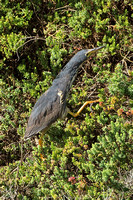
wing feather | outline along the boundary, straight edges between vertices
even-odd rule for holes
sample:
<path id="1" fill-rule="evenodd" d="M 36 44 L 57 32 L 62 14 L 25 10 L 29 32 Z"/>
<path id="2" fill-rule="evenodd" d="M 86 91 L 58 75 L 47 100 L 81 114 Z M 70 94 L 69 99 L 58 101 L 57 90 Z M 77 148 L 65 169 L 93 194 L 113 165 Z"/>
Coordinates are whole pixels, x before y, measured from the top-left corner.
<path id="1" fill-rule="evenodd" d="M 66 76 L 66 78 L 56 80 L 56 78 L 53 82 L 53 85 L 43 94 L 41 96 L 38 100 L 34 106 L 28 121 L 28 125 L 27 126 L 25 135 L 25 139 L 30 137 L 36 134 L 41 131 L 41 130 L 46 129 L 59 118 L 63 116 L 61 115 L 65 112 L 66 104 L 66 97 L 67 91 L 65 90 L 69 87 L 66 86 L 69 84 L 69 76 Z"/>
<path id="2" fill-rule="evenodd" d="M 48 91 L 42 95 L 35 105 L 33 109 L 29 119 L 28 121 L 27 130 L 26 128 L 25 138 L 31 137 L 32 136 L 36 134 L 40 131 L 48 127 L 60 117 L 63 108 L 63 104 L 60 104 L 60 98 L 57 94 L 57 91 L 53 91 L 50 87 L 49 91 Z M 51 97 L 51 98 L 48 97 L 52 96 Z"/>

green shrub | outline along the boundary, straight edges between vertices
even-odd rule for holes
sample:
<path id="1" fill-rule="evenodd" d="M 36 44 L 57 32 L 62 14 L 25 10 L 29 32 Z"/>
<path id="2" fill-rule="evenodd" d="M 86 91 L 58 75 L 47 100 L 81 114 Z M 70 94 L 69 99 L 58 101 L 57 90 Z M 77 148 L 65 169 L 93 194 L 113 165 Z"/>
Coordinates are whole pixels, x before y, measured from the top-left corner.
<path id="1" fill-rule="evenodd" d="M 0 120 L 1 124 L 0 129 L 0 198 L 3 199 L 71 199 L 82 199 L 86 200 L 91 199 L 130 199 L 132 195 L 131 185 L 132 169 L 132 139 L 133 131 L 132 127 L 133 87 L 133 79 L 131 55 L 132 41 L 131 10 L 132 6 L 130 1 L 112 1 L 108 0 L 76 1 L 21 1 L 23 2 L 6 0 L 0 2 L 0 75 Z M 86 100 L 100 98 L 100 102 L 86 107 L 78 118 L 72 118 L 69 114 L 65 120 L 58 120 L 43 137 L 43 148 L 38 147 L 35 137 L 27 141 L 23 141 L 27 121 L 33 106 L 42 93 L 46 91 L 51 85 L 53 80 L 61 69 L 78 50 L 91 47 L 105 45 L 104 50 L 100 51 L 97 55 L 92 57 L 83 64 L 71 89 L 68 99 L 68 107 L 75 112 Z M 44 156 L 42 161 L 40 157 L 40 152 Z"/>

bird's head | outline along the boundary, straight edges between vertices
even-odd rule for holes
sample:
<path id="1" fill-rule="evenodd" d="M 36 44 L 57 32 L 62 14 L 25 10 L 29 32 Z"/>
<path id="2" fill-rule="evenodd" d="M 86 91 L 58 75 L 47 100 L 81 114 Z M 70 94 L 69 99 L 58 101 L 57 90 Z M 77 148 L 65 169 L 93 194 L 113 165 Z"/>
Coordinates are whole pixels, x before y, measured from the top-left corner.
<path id="1" fill-rule="evenodd" d="M 102 46 L 95 48 L 91 49 L 87 49 L 87 50 L 86 54 L 85 54 L 87 58 L 91 55 L 95 53 L 101 49 L 105 47 L 106 46 Z"/>
<path id="2" fill-rule="evenodd" d="M 75 54 L 72 58 L 69 63 L 70 65 L 71 66 L 70 62 L 71 63 L 73 63 L 73 65 L 78 66 L 83 62 L 89 57 L 93 54 L 96 53 L 96 52 L 106 46 L 99 46 L 101 47 L 97 47 L 92 49 L 85 49 L 81 50 Z"/>
<path id="3" fill-rule="evenodd" d="M 65 68 L 70 69 L 75 69 L 79 67 L 81 63 L 82 63 L 86 60 L 93 54 L 97 52 L 99 50 L 103 48 L 105 46 L 99 46 L 101 47 L 97 47 L 92 49 L 83 49 L 77 52 L 68 63 L 65 67 L 64 70 Z"/>

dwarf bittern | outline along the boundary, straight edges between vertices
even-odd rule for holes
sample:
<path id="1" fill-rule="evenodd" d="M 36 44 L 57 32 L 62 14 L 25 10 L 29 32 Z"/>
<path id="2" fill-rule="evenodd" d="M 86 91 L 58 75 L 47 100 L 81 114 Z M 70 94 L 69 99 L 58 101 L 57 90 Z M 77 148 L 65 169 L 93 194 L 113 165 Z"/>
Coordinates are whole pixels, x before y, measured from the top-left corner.
<path id="1" fill-rule="evenodd" d="M 87 49 L 81 50 L 72 57 L 71 59 L 64 67 L 61 71 L 53 81 L 52 86 L 43 94 L 41 96 L 38 100 L 34 106 L 28 121 L 28 126 L 27 124 L 26 132 L 24 138 L 27 139 L 35 135 L 39 132 L 41 131 L 44 133 L 47 131 L 51 124 L 52 124 L 59 118 L 64 118 L 68 113 L 75 117 L 77 117 L 79 114 L 87 104 L 95 102 L 97 102 L 100 100 L 88 101 L 81 107 L 77 113 L 73 113 L 68 109 L 66 105 L 66 101 L 69 91 L 74 80 L 77 74 L 79 68 L 82 63 L 92 54 L 104 47 L 105 46 L 103 46 L 91 49 Z"/>

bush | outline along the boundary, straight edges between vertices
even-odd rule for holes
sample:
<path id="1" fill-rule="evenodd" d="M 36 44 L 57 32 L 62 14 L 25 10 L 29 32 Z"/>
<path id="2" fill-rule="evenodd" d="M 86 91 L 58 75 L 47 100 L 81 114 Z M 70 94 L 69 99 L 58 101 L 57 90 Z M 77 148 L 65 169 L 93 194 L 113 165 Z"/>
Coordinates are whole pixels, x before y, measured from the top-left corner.
<path id="1" fill-rule="evenodd" d="M 131 51 L 132 44 L 131 9 L 132 6 L 130 1 L 112 1 L 108 0 L 104 1 L 93 0 L 88 3 L 88 1 L 21 1 L 23 2 L 6 0 L 1 2 L 0 21 L 0 32 L 1 36 L 0 45 L 0 95 L 1 99 L 0 108 L 0 119 L 1 123 L 0 130 L 0 147 L 1 151 L 0 156 L 0 177 L 0 199 L 82 199 L 86 200 L 91 199 L 130 199 L 132 194 L 132 185 L 131 181 L 132 173 L 132 137 L 133 91 Z M 23 140 L 26 125 L 33 106 L 42 93 L 46 91 L 51 85 L 53 80 L 61 69 L 78 50 L 86 48 L 91 48 L 101 45 L 107 46 L 94 57 L 92 57 L 82 65 L 75 82 L 71 89 L 68 104 L 71 109 L 76 112 L 86 100 L 100 98 L 100 103 L 86 107 L 78 118 L 72 118 L 69 114 L 65 120 L 58 120 L 43 137 L 43 149 L 37 146 L 35 137 L 25 142 Z M 44 156 L 42 161 L 40 157 L 40 152 Z"/>

